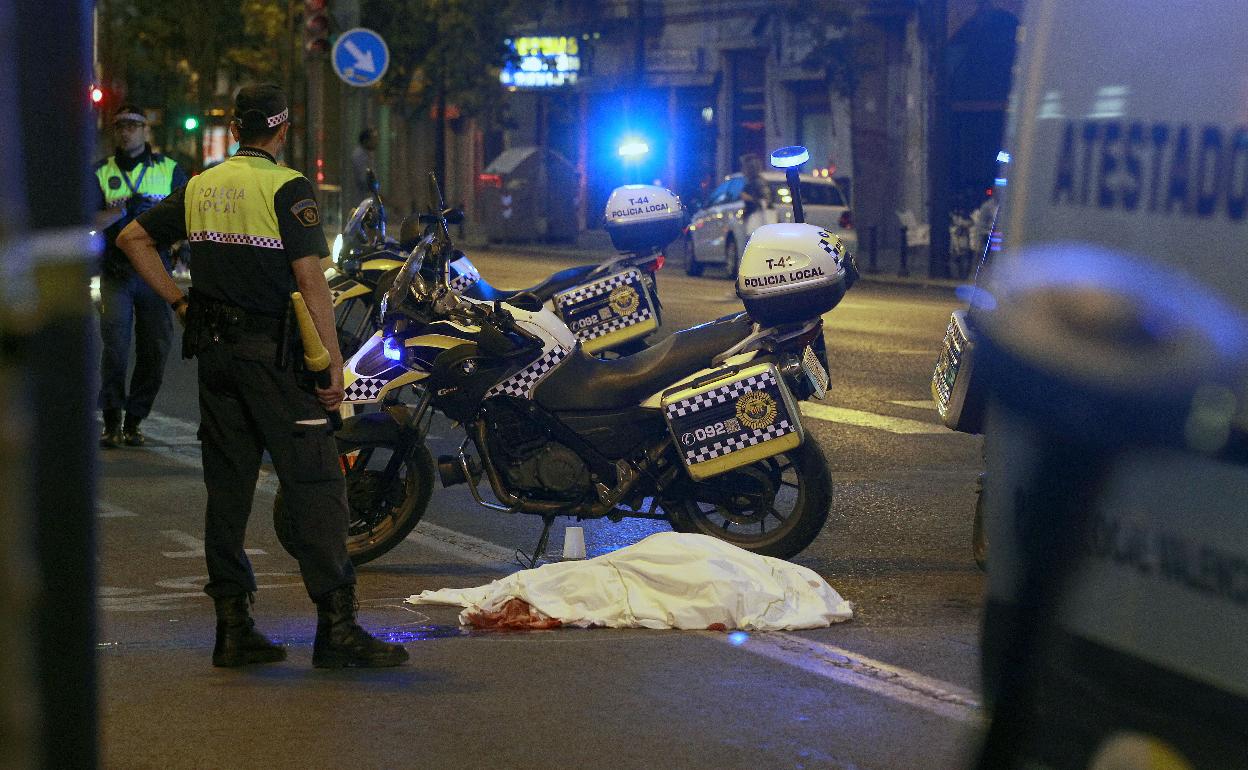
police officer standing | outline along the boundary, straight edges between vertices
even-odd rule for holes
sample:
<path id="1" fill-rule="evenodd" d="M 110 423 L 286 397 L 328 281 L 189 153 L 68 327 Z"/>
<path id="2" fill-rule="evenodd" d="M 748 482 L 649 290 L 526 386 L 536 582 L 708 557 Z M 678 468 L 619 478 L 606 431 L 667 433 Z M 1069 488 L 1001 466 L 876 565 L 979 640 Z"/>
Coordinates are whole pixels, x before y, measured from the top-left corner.
<path id="1" fill-rule="evenodd" d="M 203 467 L 207 496 L 205 547 L 209 577 L 205 590 L 214 600 L 218 623 L 212 664 L 227 667 L 283 660 L 287 651 L 255 631 L 249 608 L 257 585 L 243 544 L 263 451 L 269 450 L 290 509 L 297 512 L 291 546 L 307 591 L 319 610 L 312 664 L 317 667 L 396 666 L 409 658 L 403 646 L 377 641 L 355 622 L 355 575 L 346 550 L 348 511 L 343 478 L 326 410 L 336 410 L 343 397 L 342 370 L 329 291 L 319 261 L 328 251 L 311 185 L 301 174 L 277 164 L 289 131 L 287 98 L 275 84 L 243 87 L 236 96 L 231 132 L 241 147 L 232 158 L 204 172 L 125 229 L 117 240 L 141 276 L 172 306 L 186 325 L 183 354 L 197 356 Z M 303 356 L 285 354 L 287 305 L 293 290 L 301 291 L 331 358 L 332 385 L 317 389 L 308 374 L 289 365 Z M 193 288 L 188 300 L 162 267 L 155 245 L 189 239 Z"/>
<path id="2" fill-rule="evenodd" d="M 172 316 L 166 303 L 138 276 L 114 241 L 121 230 L 138 216 L 187 182 L 187 173 L 174 160 L 153 152 L 145 137 L 146 115 L 133 105 L 124 105 L 114 113 L 116 152 L 95 165 L 98 196 L 97 228 L 104 230 L 105 246 L 100 279 L 102 353 L 99 404 L 105 421 L 100 445 L 112 448 L 125 444 L 137 447 L 145 442 L 138 425 L 150 412 L 161 384 L 173 333 Z M 132 329 L 135 341 L 136 359 L 128 396 L 125 388 Z M 172 269 L 169 248 L 161 249 L 160 258 L 167 269 Z"/>

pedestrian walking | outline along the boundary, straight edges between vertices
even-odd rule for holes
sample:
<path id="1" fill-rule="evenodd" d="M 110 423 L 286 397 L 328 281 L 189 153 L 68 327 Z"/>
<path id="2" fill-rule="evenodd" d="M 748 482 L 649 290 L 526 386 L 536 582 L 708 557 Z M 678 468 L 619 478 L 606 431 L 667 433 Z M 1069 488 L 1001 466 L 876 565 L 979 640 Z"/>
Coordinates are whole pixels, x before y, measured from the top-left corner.
<path id="1" fill-rule="evenodd" d="M 375 129 L 365 128 L 359 134 L 357 147 L 353 151 L 351 156 L 353 189 L 351 191 L 352 197 L 348 202 L 352 207 L 372 194 L 372 190 L 369 184 L 368 175 L 369 170 L 374 168 L 373 154 L 378 146 L 378 135 Z"/>
<path id="2" fill-rule="evenodd" d="M 97 163 L 94 170 L 98 200 L 97 230 L 103 231 L 104 249 L 100 268 L 100 326 L 102 341 L 100 388 L 97 402 L 103 414 L 102 447 L 113 448 L 123 445 L 140 446 L 145 442 L 139 424 L 150 412 L 161 385 L 173 333 L 173 320 L 168 306 L 135 272 L 115 242 L 119 232 L 139 215 L 188 182 L 187 173 L 176 161 L 153 151 L 146 139 L 146 115 L 134 105 L 124 105 L 113 114 L 113 129 L 116 142 L 115 153 Z M 127 392 L 126 379 L 132 338 L 135 351 L 135 364 Z M 158 254 L 165 269 L 172 270 L 171 251 L 166 246 Z"/>
<path id="3" fill-rule="evenodd" d="M 318 612 L 312 664 L 318 667 L 398 665 L 409 658 L 403 646 L 379 642 L 356 623 L 355 575 L 346 550 L 348 511 L 343 478 L 326 410 L 336 410 L 343 398 L 342 369 L 329 290 L 318 259 L 329 254 L 312 186 L 302 174 L 277 164 L 290 128 L 286 96 L 275 84 L 244 87 L 236 94 L 231 133 L 241 146 L 233 157 L 203 173 L 125 229 L 118 242 L 142 276 L 185 321 L 183 355 L 197 357 L 204 480 L 208 495 L 204 545 L 210 579 L 204 591 L 214 599 L 217 621 L 213 665 L 228 667 L 283 660 L 287 652 L 256 631 L 250 611 L 256 589 L 254 573 L 244 551 L 244 537 L 263 453 L 269 451 L 293 518 L 291 554 L 298 560 L 304 585 Z M 331 386 L 316 388 L 309 374 L 291 365 L 302 360 L 286 320 L 291 291 L 301 291 L 330 356 Z M 156 244 L 190 240 L 192 288 L 189 300 L 161 267 Z"/>
<path id="4" fill-rule="evenodd" d="M 765 223 L 764 209 L 768 202 L 767 184 L 762 177 L 762 162 L 758 155 L 751 152 L 740 157 L 742 171 L 745 179 L 741 195 L 743 203 L 743 223 L 747 237 L 758 227 Z"/>

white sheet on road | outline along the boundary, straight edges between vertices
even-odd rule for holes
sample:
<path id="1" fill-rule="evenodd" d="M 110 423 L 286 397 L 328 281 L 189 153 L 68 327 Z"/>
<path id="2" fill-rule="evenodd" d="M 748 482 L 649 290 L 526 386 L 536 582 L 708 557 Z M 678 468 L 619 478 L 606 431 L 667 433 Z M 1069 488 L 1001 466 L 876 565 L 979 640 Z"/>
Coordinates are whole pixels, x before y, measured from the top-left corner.
<path id="1" fill-rule="evenodd" d="M 757 555 L 709 536 L 661 531 L 633 545 L 588 560 L 555 563 L 515 573 L 486 585 L 475 588 L 427 590 L 406 600 L 413 604 L 445 604 L 465 607 L 458 619 L 467 625 L 469 616 L 499 611 L 510 599 L 519 599 L 566 625 L 587 626 L 702 629 L 721 623 L 726 630 L 790 630 L 821 627 L 852 618 L 851 606 L 821 577 L 812 570 L 779 559 Z"/>

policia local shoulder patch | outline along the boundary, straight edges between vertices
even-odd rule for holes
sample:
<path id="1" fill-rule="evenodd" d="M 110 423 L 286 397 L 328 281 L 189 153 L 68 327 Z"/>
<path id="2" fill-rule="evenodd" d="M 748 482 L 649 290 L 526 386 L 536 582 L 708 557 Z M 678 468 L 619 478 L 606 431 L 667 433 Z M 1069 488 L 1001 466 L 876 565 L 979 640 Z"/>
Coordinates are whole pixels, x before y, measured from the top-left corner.
<path id="1" fill-rule="evenodd" d="M 316 202 L 311 199 L 304 199 L 295 203 L 291 208 L 291 212 L 300 223 L 307 227 L 312 227 L 320 225 L 319 212 Z"/>

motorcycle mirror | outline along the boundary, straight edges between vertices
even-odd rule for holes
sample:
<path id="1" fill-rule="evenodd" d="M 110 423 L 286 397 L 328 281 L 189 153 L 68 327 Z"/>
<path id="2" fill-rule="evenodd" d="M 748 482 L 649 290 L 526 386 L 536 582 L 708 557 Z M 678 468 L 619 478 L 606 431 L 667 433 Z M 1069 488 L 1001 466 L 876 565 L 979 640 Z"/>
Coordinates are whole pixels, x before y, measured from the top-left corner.
<path id="1" fill-rule="evenodd" d="M 422 237 L 424 224 L 422 216 L 413 214 L 405 217 L 401 224 L 399 242 L 400 240 L 400 248 L 404 251 L 410 251 Z"/>
<path id="2" fill-rule="evenodd" d="M 786 178 L 792 197 L 794 222 L 805 223 L 804 211 L 801 198 L 799 169 L 801 165 L 808 161 L 810 156 L 807 148 L 799 145 L 778 148 L 770 154 L 770 160 L 773 167 L 785 170 Z"/>

